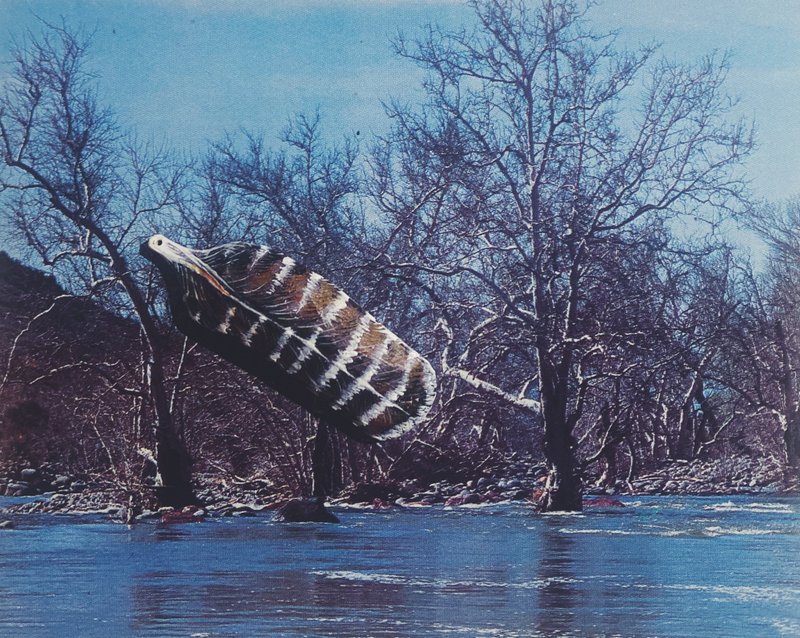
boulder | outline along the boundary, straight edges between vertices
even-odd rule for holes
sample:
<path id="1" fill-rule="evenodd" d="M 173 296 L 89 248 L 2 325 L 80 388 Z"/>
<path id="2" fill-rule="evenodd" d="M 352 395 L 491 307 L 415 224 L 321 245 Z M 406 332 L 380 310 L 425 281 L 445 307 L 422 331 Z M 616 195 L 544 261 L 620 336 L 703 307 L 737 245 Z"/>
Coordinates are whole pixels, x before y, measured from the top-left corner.
<path id="1" fill-rule="evenodd" d="M 32 494 L 32 490 L 30 486 L 27 482 L 22 481 L 18 482 L 9 482 L 6 487 L 5 494 L 7 496 L 24 496 Z"/>
<path id="2" fill-rule="evenodd" d="M 0 529 L 14 529 L 15 525 L 13 521 L 9 520 L 3 520 L 5 521 L 0 521 Z"/>
<path id="3" fill-rule="evenodd" d="M 523 500 L 527 499 L 530 495 L 530 490 L 522 489 L 516 489 L 507 493 L 510 500 Z"/>
<path id="4" fill-rule="evenodd" d="M 83 491 L 87 489 L 87 484 L 83 481 L 77 480 L 71 483 L 71 488 L 73 492 L 79 492 Z"/>
<path id="5" fill-rule="evenodd" d="M 471 492 L 465 490 L 459 494 L 451 497 L 446 501 L 445 505 L 450 507 L 471 504 L 478 504 L 483 502 L 483 499 L 481 495 L 477 493 Z"/>
<path id="6" fill-rule="evenodd" d="M 31 483 L 39 478 L 39 470 L 34 468 L 26 468 L 21 470 L 20 477 L 23 481 Z"/>
<path id="7" fill-rule="evenodd" d="M 373 509 L 379 510 L 386 509 L 390 509 L 400 507 L 400 504 L 396 501 L 388 501 L 377 498 L 372 501 L 371 505 Z M 403 500 L 402 498 L 397 500 Z"/>
<path id="8" fill-rule="evenodd" d="M 145 509 L 135 517 L 135 521 L 142 521 L 156 519 L 160 519 L 160 515 L 156 512 L 149 509 Z"/>
<path id="9" fill-rule="evenodd" d="M 347 494 L 343 495 L 346 501 L 352 503 L 372 503 L 377 499 L 384 501 L 392 501 L 399 497 L 409 498 L 413 493 L 404 485 L 395 481 L 384 481 L 386 482 L 368 483 L 359 483 L 349 489 Z"/>
<path id="10" fill-rule="evenodd" d="M 290 500 L 277 511 L 276 516 L 276 520 L 288 522 L 323 522 L 338 523 L 339 519 L 325 508 L 324 503 L 324 498 L 319 497 L 317 498 L 299 498 Z"/>
<path id="11" fill-rule="evenodd" d="M 189 505 L 180 510 L 169 510 L 162 513 L 159 521 L 164 524 L 189 523 L 202 521 L 205 512 L 196 506 Z"/>

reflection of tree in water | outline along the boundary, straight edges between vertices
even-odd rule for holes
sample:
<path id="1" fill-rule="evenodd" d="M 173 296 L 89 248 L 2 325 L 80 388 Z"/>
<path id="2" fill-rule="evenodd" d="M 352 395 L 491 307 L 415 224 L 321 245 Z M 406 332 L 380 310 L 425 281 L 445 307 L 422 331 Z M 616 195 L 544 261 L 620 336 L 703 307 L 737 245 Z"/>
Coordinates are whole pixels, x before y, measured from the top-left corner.
<path id="1" fill-rule="evenodd" d="M 135 576 L 131 588 L 131 630 L 162 634 L 172 629 L 182 632 L 239 632 L 243 635 L 266 635 L 300 626 L 325 627 L 326 620 L 337 619 L 336 630 L 346 632 L 348 622 L 340 622 L 343 617 L 351 618 L 353 631 L 362 630 L 371 621 L 386 617 L 387 609 L 404 606 L 406 599 L 403 583 L 381 582 L 347 577 L 341 578 L 324 570 L 331 563 L 326 554 L 339 551 L 336 534 L 320 529 L 286 525 L 280 532 L 287 537 L 285 547 L 298 550 L 266 559 L 262 555 L 256 562 L 231 564 L 231 571 L 203 571 L 206 562 L 199 547 L 196 558 L 197 570 L 169 571 L 155 569 Z M 152 538 L 156 542 L 185 540 L 189 533 L 179 529 L 163 528 L 156 531 Z M 298 564 L 319 565 L 319 569 L 297 570 Z M 223 536 L 233 530 L 220 530 Z M 290 541 L 288 537 L 304 537 Z"/>
<path id="2" fill-rule="evenodd" d="M 387 608 L 403 608 L 406 604 L 406 590 L 408 585 L 401 581 L 395 582 L 378 582 L 372 579 L 337 578 L 335 574 L 330 575 L 318 574 L 314 583 L 313 590 L 314 604 L 322 609 L 335 610 L 359 610 L 368 613 L 372 610 L 377 610 L 381 618 L 386 616 Z"/>
<path id="3" fill-rule="evenodd" d="M 541 634 L 549 636 L 566 634 L 571 635 L 570 631 L 576 628 L 576 609 L 579 593 L 576 586 L 575 541 L 571 536 L 559 531 L 559 522 L 548 519 L 542 526 L 542 536 L 541 557 L 538 563 L 537 574 L 542 583 L 537 607 L 536 628 Z"/>
<path id="4" fill-rule="evenodd" d="M 247 627 L 248 631 L 279 627 L 285 617 L 286 624 L 304 615 L 303 608 L 313 604 L 311 593 L 313 579 L 306 573 L 298 571 L 258 572 L 240 572 L 181 573 L 162 571 L 151 571 L 139 576 L 131 589 L 134 614 L 131 625 L 133 629 L 161 629 L 179 624 L 181 629 L 198 629 L 204 626 Z"/>
<path id="5" fill-rule="evenodd" d="M 402 585 L 334 578 L 296 570 L 283 570 L 276 572 L 200 573 L 195 574 L 155 571 L 141 575 L 132 587 L 133 613 L 131 628 L 135 630 L 162 630 L 180 623 L 180 629 L 196 630 L 208 627 L 233 629 L 236 625 L 247 629 L 247 633 L 293 627 L 318 618 L 323 624 L 326 618 L 350 617 L 357 627 L 364 627 L 367 617 L 374 614 L 375 619 L 385 618 L 387 609 L 402 606 L 405 599 Z M 338 622 L 338 629 L 345 628 Z"/>

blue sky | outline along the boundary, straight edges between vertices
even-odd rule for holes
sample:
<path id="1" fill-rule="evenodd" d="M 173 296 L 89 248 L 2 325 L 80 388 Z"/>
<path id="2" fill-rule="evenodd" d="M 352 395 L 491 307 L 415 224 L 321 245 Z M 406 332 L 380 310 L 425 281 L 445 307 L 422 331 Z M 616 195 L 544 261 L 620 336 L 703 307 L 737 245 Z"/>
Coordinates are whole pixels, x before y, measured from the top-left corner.
<path id="1" fill-rule="evenodd" d="M 413 101 L 420 77 L 413 66 L 392 56 L 389 40 L 399 29 L 411 34 L 428 21 L 452 26 L 468 19 L 469 11 L 458 1 L 348 0 L 326 1 L 118 0 L 0 0 L 0 44 L 5 52 L 11 37 L 36 26 L 34 13 L 52 21 L 64 16 L 70 24 L 97 29 L 90 63 L 100 76 L 102 96 L 139 135 L 191 151 L 201 151 L 207 142 L 243 127 L 275 138 L 293 113 L 310 112 L 319 106 L 329 133 L 360 130 L 364 136 L 387 127 L 380 101 L 392 96 Z M 733 53 L 729 90 L 741 97 L 740 113 L 757 120 L 759 147 L 748 166 L 756 195 L 777 199 L 800 194 L 800 6 L 794 1 L 707 0 L 703 1 L 602 0 L 590 15 L 600 29 L 619 29 L 625 46 L 654 40 L 663 43 L 663 53 L 686 62 L 714 49 Z"/>

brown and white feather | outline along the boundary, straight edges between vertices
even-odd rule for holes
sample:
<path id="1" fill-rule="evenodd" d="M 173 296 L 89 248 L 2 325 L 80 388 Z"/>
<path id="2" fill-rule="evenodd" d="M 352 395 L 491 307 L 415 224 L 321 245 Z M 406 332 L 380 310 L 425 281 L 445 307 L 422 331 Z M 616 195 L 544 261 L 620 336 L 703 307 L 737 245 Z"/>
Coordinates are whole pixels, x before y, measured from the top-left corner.
<path id="1" fill-rule="evenodd" d="M 393 438 L 409 430 L 427 415 L 434 398 L 435 374 L 428 361 L 360 307 L 339 287 L 285 255 L 267 247 L 241 243 L 232 243 L 210 249 L 189 251 L 223 282 L 221 291 L 196 279 L 188 269 L 184 272 L 182 301 L 191 320 L 200 328 L 235 341 L 258 361 L 264 360 L 264 370 L 282 378 L 262 378 L 278 387 L 300 387 L 295 396 L 308 396 L 307 407 L 353 434 L 375 440 Z"/>

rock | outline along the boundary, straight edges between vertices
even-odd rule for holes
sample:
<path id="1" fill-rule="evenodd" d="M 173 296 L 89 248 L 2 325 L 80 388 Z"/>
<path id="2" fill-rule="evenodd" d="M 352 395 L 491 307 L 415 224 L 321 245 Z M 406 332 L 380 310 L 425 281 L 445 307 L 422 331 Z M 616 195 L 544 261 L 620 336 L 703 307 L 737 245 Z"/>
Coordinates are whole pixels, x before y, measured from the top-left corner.
<path id="1" fill-rule="evenodd" d="M 189 523 L 202 521 L 203 519 L 202 515 L 198 515 L 196 514 L 202 510 L 196 506 L 189 505 L 180 510 L 172 510 L 166 511 L 161 514 L 160 522 L 164 524 Z"/>
<path id="2" fill-rule="evenodd" d="M 483 502 L 483 499 L 480 494 L 464 490 L 459 494 L 451 497 L 446 501 L 445 505 L 450 507 L 471 504 L 478 504 Z"/>
<path id="3" fill-rule="evenodd" d="M 5 521 L 0 521 L 0 529 L 14 529 L 15 525 L 13 521 L 9 520 L 3 520 Z"/>
<path id="4" fill-rule="evenodd" d="M 160 515 L 156 512 L 149 509 L 145 509 L 139 514 L 135 518 L 136 521 L 142 521 L 146 520 L 159 519 Z"/>
<path id="5" fill-rule="evenodd" d="M 39 470 L 34 468 L 26 468 L 20 471 L 20 477 L 23 481 L 31 483 L 39 478 Z"/>
<path id="6" fill-rule="evenodd" d="M 324 498 L 320 497 L 316 498 L 301 498 L 293 499 L 289 501 L 276 512 L 276 520 L 291 522 L 325 522 L 338 523 L 339 519 L 325 508 L 324 503 Z"/>
<path id="7" fill-rule="evenodd" d="M 87 489 L 87 484 L 83 481 L 77 480 L 72 482 L 71 487 L 72 492 L 79 492 L 83 491 Z"/>
<path id="8" fill-rule="evenodd" d="M 360 483 L 350 488 L 344 496 L 345 500 L 350 503 L 372 503 L 376 499 L 383 501 L 392 501 L 399 497 L 410 497 L 412 493 L 405 485 L 395 481 L 385 481 L 387 482 L 367 483 Z"/>
<path id="9" fill-rule="evenodd" d="M 477 481 L 476 486 L 476 488 L 480 490 L 484 490 L 488 488 L 490 484 L 490 480 L 486 477 L 482 477 Z"/>
<path id="10" fill-rule="evenodd" d="M 530 495 L 530 491 L 525 489 L 517 489 L 510 492 L 509 499 L 512 500 L 523 500 L 527 499 Z"/>
<path id="11" fill-rule="evenodd" d="M 6 487 L 5 494 L 7 496 L 22 496 L 31 495 L 32 491 L 30 485 L 26 482 L 21 481 L 19 482 L 9 482 Z"/>
<path id="12" fill-rule="evenodd" d="M 217 514 L 228 517 L 255 517 L 261 508 L 253 505 L 237 502 L 235 503 L 229 503 L 217 509 Z"/>
<path id="13" fill-rule="evenodd" d="M 212 490 L 208 489 L 204 489 L 196 493 L 196 497 L 199 502 L 206 504 L 211 504 L 216 503 L 218 499 L 216 494 Z"/>
<path id="14" fill-rule="evenodd" d="M 384 509 L 391 509 L 398 506 L 397 501 L 387 501 L 377 498 L 371 503 L 373 509 L 379 510 Z M 401 498 L 397 500 L 402 500 Z"/>
<path id="15" fill-rule="evenodd" d="M 412 497 L 415 500 L 426 502 L 429 504 L 433 504 L 445 501 L 441 493 L 435 492 L 427 491 L 416 494 Z"/>
<path id="16" fill-rule="evenodd" d="M 443 487 L 442 492 L 447 496 L 451 496 L 458 495 L 466 489 L 464 485 L 460 483 L 452 485 L 447 485 Z"/>

